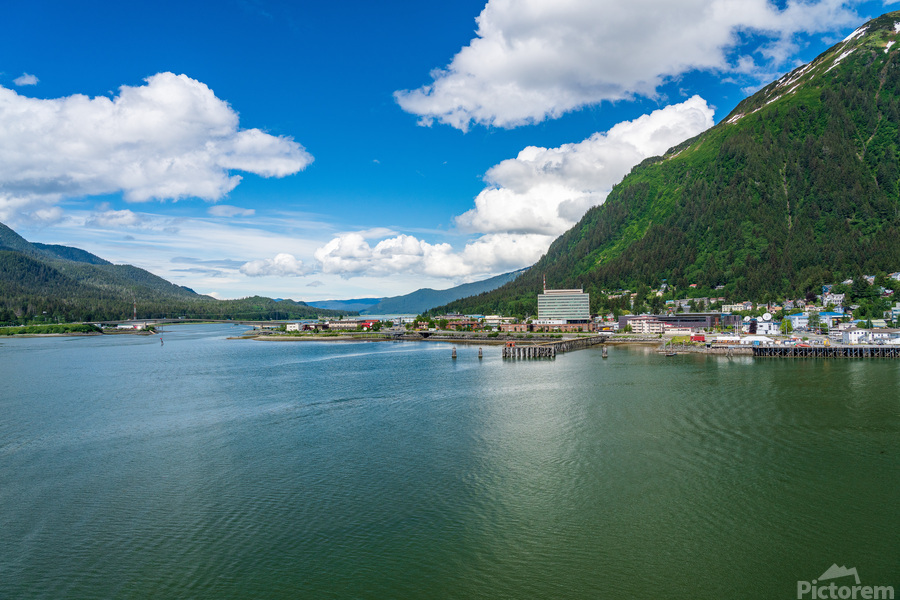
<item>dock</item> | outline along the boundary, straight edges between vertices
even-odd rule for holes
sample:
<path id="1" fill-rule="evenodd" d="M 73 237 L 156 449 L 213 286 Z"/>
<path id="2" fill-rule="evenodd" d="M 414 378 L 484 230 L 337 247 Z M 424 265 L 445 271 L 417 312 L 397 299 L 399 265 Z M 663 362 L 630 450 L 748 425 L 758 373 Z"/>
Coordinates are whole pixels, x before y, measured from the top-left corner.
<path id="1" fill-rule="evenodd" d="M 861 345 L 857 346 L 752 346 L 753 357 L 807 358 L 900 358 L 900 346 L 892 345 Z"/>
<path id="2" fill-rule="evenodd" d="M 557 354 L 586 348 L 607 342 L 608 336 L 604 335 L 560 340 L 551 342 L 532 344 L 518 345 L 514 342 L 509 342 L 502 350 L 502 357 L 518 359 L 547 358 L 554 358 Z"/>

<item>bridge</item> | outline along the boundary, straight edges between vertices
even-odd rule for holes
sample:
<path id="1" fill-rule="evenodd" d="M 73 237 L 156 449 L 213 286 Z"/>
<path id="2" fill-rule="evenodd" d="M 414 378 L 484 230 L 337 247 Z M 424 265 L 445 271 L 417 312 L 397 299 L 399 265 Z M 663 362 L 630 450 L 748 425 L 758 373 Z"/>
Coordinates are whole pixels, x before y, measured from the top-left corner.
<path id="1" fill-rule="evenodd" d="M 554 358 L 557 354 L 582 349 L 607 342 L 608 336 L 601 335 L 597 336 L 567 339 L 550 342 L 534 344 L 518 345 L 514 342 L 509 342 L 502 350 L 502 357 L 519 359 L 534 358 Z"/>

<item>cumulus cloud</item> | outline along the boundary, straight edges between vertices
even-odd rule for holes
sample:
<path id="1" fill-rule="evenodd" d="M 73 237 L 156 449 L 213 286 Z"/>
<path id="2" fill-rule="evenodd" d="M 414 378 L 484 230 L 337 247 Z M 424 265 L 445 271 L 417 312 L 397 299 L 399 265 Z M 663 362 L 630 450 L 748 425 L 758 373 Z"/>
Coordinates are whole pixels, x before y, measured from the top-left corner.
<path id="1" fill-rule="evenodd" d="M 221 204 L 212 206 L 207 209 L 208 214 L 218 217 L 223 217 L 228 218 L 237 216 L 244 217 L 252 216 L 256 213 L 254 209 L 248 209 L 230 205 Z"/>
<path id="2" fill-rule="evenodd" d="M 240 129 L 238 114 L 206 85 L 184 75 L 161 73 L 149 77 L 141 87 L 122 86 L 115 98 L 75 95 L 57 99 L 34 99 L 0 86 L 0 219 L 20 215 L 36 207 L 51 205 L 66 197 L 121 193 L 130 202 L 193 197 L 214 201 L 222 198 L 242 180 L 231 171 L 244 171 L 267 177 L 282 177 L 303 170 L 314 158 L 299 144 L 288 137 L 271 135 L 256 129 Z"/>
<path id="3" fill-rule="evenodd" d="M 309 270 L 304 267 L 303 263 L 290 253 L 279 253 L 272 259 L 262 259 L 247 262 L 240 267 L 240 272 L 247 276 L 252 277 L 277 276 L 281 277 L 290 276 L 300 276 L 308 274 Z"/>
<path id="4" fill-rule="evenodd" d="M 21 76 L 13 80 L 13 83 L 17 86 L 26 86 L 35 85 L 40 81 L 35 75 L 24 73 Z"/>
<path id="5" fill-rule="evenodd" d="M 566 144 L 557 148 L 527 147 L 514 159 L 506 160 L 488 170 L 485 180 L 491 185 L 476 196 L 474 208 L 456 218 L 457 225 L 464 230 L 489 233 L 503 232 L 559 235 L 574 225 L 590 207 L 601 204 L 614 184 L 621 180 L 635 164 L 648 157 L 662 154 L 671 147 L 713 126 L 713 111 L 701 97 L 695 95 L 687 101 L 658 110 L 634 120 L 617 124 L 605 133 L 596 133 L 579 143 Z"/>
<path id="6" fill-rule="evenodd" d="M 465 131 L 472 123 L 507 128 L 554 118 L 583 106 L 641 96 L 654 97 L 660 84 L 692 70 L 741 73 L 769 71 L 793 58 L 797 50 L 795 35 L 830 31 L 856 23 L 861 19 L 844 0 L 789 0 L 781 10 L 768 0 L 637 0 L 628 3 L 617 0 L 490 0 L 477 19 L 476 37 L 456 54 L 448 66 L 431 72 L 433 82 L 418 89 L 395 91 L 395 98 L 403 110 L 420 116 L 420 123 L 429 125 L 436 120 Z M 742 52 L 741 35 L 749 32 L 769 39 L 760 52 L 760 62 Z"/>
<path id="7" fill-rule="evenodd" d="M 451 245 L 446 243 L 432 244 L 405 234 L 379 241 L 373 247 L 359 233 L 347 233 L 335 238 L 314 253 L 323 273 L 337 274 L 343 277 L 360 276 L 381 276 L 402 273 L 441 278 L 464 279 L 520 268 L 537 261 L 555 237 L 536 234 L 492 234 L 483 236 L 469 243 L 460 251 L 455 251 Z"/>
<path id="8" fill-rule="evenodd" d="M 555 238 L 575 224 L 589 208 L 602 203 L 612 187 L 636 164 L 647 157 L 662 154 L 671 147 L 712 127 L 713 111 L 701 97 L 695 95 L 687 101 L 658 110 L 634 120 L 617 124 L 605 133 L 596 133 L 584 141 L 553 148 L 527 147 L 515 158 L 504 161 L 489 170 L 485 178 L 489 185 L 475 198 L 475 207 L 455 219 L 460 230 L 483 234 L 456 251 L 450 244 L 432 244 L 408 235 L 398 235 L 370 244 L 377 230 L 347 233 L 336 237 L 314 253 L 322 272 L 345 276 L 413 273 L 434 277 L 469 279 L 522 268 L 539 260 Z"/>

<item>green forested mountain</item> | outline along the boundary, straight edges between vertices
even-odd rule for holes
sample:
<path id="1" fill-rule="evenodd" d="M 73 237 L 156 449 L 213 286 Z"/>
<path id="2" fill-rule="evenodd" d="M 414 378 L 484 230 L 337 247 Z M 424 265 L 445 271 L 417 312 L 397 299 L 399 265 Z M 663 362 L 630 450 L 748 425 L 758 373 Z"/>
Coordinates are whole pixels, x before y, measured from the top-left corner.
<path id="1" fill-rule="evenodd" d="M 664 280 L 682 290 L 691 284 L 711 289 L 722 285 L 721 296 L 762 299 L 785 295 L 801 296 L 820 285 L 865 273 L 900 270 L 900 22 L 900 11 L 874 19 L 807 65 L 798 68 L 741 102 L 728 117 L 706 132 L 636 166 L 599 207 L 592 208 L 575 227 L 556 240 L 543 258 L 519 279 L 495 291 L 440 307 L 437 311 L 533 313 L 543 275 L 553 288 L 582 287 L 591 292 L 659 285 Z"/>
<path id="2" fill-rule="evenodd" d="M 198 294 L 188 288 L 175 285 L 142 269 L 129 265 L 116 265 L 83 250 L 62 246 L 30 243 L 5 225 L 0 224 L 0 324 L 22 324 L 36 320 L 83 321 L 127 319 L 133 316 L 136 304 L 138 318 L 156 318 L 171 317 L 256 320 L 302 318 L 338 314 L 332 311 L 313 308 L 301 302 L 285 301 L 277 302 L 269 298 L 254 297 L 237 300 L 220 300 Z"/>

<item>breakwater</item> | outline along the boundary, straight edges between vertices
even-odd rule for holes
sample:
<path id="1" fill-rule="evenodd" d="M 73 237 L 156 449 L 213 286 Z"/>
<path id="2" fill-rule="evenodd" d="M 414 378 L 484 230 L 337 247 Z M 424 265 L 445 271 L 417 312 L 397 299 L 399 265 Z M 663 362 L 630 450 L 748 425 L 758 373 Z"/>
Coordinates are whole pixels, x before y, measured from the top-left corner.
<path id="1" fill-rule="evenodd" d="M 513 342 L 507 344 L 502 350 L 502 358 L 508 358 L 526 359 L 535 358 L 554 358 L 557 353 L 562 353 L 585 348 L 604 343 L 607 339 L 607 336 L 591 336 L 591 337 L 568 339 L 538 344 L 522 345 L 518 345 Z"/>

